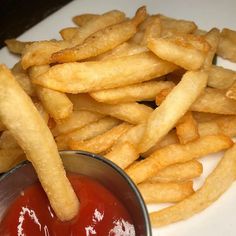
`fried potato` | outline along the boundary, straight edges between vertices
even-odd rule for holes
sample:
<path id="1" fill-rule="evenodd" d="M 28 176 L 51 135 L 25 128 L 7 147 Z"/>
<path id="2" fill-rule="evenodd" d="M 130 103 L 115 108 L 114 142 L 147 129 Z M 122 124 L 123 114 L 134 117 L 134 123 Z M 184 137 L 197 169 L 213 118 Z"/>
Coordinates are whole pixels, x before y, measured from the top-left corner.
<path id="1" fill-rule="evenodd" d="M 59 31 L 61 32 L 59 32 L 62 38 L 62 39 L 67 41 L 68 39 L 68 41 L 71 40 L 77 31 L 78 29 L 78 27 L 68 27 L 66 28 L 65 28 L 61 30 Z"/>
<path id="2" fill-rule="evenodd" d="M 90 93 L 91 97 L 92 97 L 99 102 L 101 102 L 111 104 L 124 103 L 128 102 L 143 101 L 150 101 L 155 100 L 156 95 L 162 90 L 167 88 L 174 87 L 174 83 L 167 81 L 150 81 L 146 82 L 130 85 L 123 87 L 116 88 L 103 90 L 95 92 Z"/>
<path id="3" fill-rule="evenodd" d="M 226 94 L 227 97 L 232 99 L 236 100 L 236 83 L 235 81 L 227 91 Z"/>
<path id="4" fill-rule="evenodd" d="M 17 148 L 12 148 L 4 149 L 0 149 L 0 173 L 2 173 L 6 172 L 19 163 L 24 160 L 25 160 L 25 156 L 23 150 L 19 147 Z"/>
<path id="5" fill-rule="evenodd" d="M 152 225 L 155 227 L 159 227 L 173 223 L 182 220 L 186 219 L 203 210 L 206 208 L 219 198 L 230 186 L 235 180 L 236 176 L 236 144 L 233 147 L 226 151 L 223 158 L 214 170 L 208 177 L 205 181 L 204 185 L 195 193 L 189 197 L 182 201 L 177 204 L 156 212 L 152 212 L 150 215 Z"/>
<path id="6" fill-rule="evenodd" d="M 112 49 L 131 38 L 135 34 L 137 30 L 137 25 L 145 19 L 146 15 L 146 7 L 142 7 L 138 9 L 134 18 L 130 20 L 114 25 L 105 28 L 98 31 L 94 33 L 84 40 L 84 42 L 74 47 L 65 49 L 56 53 L 52 54 L 51 58 L 51 62 L 57 62 L 61 63 L 66 62 L 72 62 L 94 57 Z"/>
<path id="7" fill-rule="evenodd" d="M 99 15 L 97 14 L 93 14 L 89 13 L 87 14 L 83 14 L 75 16 L 72 18 L 73 22 L 77 25 L 81 27 L 85 25 L 88 21 L 96 19 Z"/>
<path id="8" fill-rule="evenodd" d="M 13 76 L 7 68 L 3 64 L 0 67 L 0 118 L 3 123 L 12 134 L 25 153 L 27 158 L 31 161 L 35 169 L 39 179 L 49 199 L 51 205 L 54 211 L 60 220 L 70 220 L 77 214 L 79 206 L 78 200 L 69 181 L 66 177 L 65 171 L 55 143 L 52 135 L 44 121 L 39 114 L 28 95 L 24 92 L 15 80 Z M 67 207 L 62 209 L 62 205 Z"/>
<path id="9" fill-rule="evenodd" d="M 192 104 L 203 90 L 206 85 L 207 81 L 207 74 L 203 72 L 199 71 L 190 71 L 185 73 L 181 81 L 176 85 L 163 102 L 159 107 L 154 110 L 147 120 L 147 124 L 145 132 L 143 137 L 139 145 L 139 150 L 141 154 L 146 151 L 150 148 L 168 133 L 172 129 L 179 119 L 179 118 L 183 116 Z"/>
<path id="10" fill-rule="evenodd" d="M 153 183 L 158 182 L 162 183 L 177 182 L 181 182 L 193 179 L 194 178 L 198 177 L 202 174 L 203 170 L 203 167 L 201 163 L 196 160 L 192 160 L 184 163 L 176 164 L 170 166 L 164 169 L 159 172 L 154 176 L 148 179 L 148 182 L 152 182 Z"/>
<path id="11" fill-rule="evenodd" d="M 146 180 L 151 177 L 155 176 L 158 172 L 169 166 L 177 163 L 181 163 L 195 159 L 213 153 L 224 150 L 232 146 L 233 142 L 228 136 L 220 135 L 214 135 L 210 136 L 205 136 L 184 145 L 180 144 L 172 144 L 157 150 L 145 159 L 139 162 L 133 166 L 132 165 L 125 171 L 132 179 L 136 184 L 140 183 Z"/>
<path id="12" fill-rule="evenodd" d="M 185 144 L 198 138 L 199 138 L 198 127 L 197 123 L 193 116 L 191 112 L 187 112 L 178 122 L 176 126 L 176 132 L 179 140 L 181 144 Z"/>
<path id="13" fill-rule="evenodd" d="M 89 92 L 111 88 L 119 87 L 137 83 L 149 80 L 153 78 L 159 77 L 169 73 L 176 69 L 177 67 L 171 63 L 162 60 L 158 58 L 150 52 L 145 52 L 143 53 L 137 54 L 130 56 L 108 60 L 102 61 L 65 63 L 51 67 L 49 71 L 33 79 L 33 82 L 39 85 L 63 92 L 74 93 Z"/>
<path id="14" fill-rule="evenodd" d="M 88 124 L 92 122 L 98 121 L 100 119 L 104 117 L 105 116 L 96 112 L 81 110 L 79 111 L 74 111 L 68 118 L 61 120 L 60 120 L 59 124 L 58 122 L 52 131 L 53 135 L 56 136 L 63 134 L 69 133 L 74 130 L 77 129 L 81 128 Z"/>
<path id="15" fill-rule="evenodd" d="M 236 31 L 225 28 L 224 28 L 221 33 L 220 42 L 218 46 L 217 52 L 217 56 L 218 55 L 233 62 L 236 62 Z"/>
<path id="16" fill-rule="evenodd" d="M 100 103 L 92 99 L 89 95 L 85 94 L 78 94 L 76 95 L 70 95 L 69 97 L 74 105 L 74 109 L 77 110 L 87 110 L 96 112 L 114 117 L 121 120 L 126 121 L 133 124 L 137 124 L 145 122 L 151 113 L 153 109 L 145 105 L 136 103 L 134 101 L 133 103 L 111 104 Z"/>
<path id="17" fill-rule="evenodd" d="M 4 131 L 3 131 L 0 137 L 0 149 L 7 149 L 20 148 L 17 142 L 13 136 L 12 135 L 10 131 L 6 130 Z"/>
<path id="18" fill-rule="evenodd" d="M 116 144 L 112 147 L 112 150 L 103 156 L 113 162 L 121 168 L 124 169 L 126 168 L 136 160 L 139 158 L 139 154 L 135 148 L 134 145 L 128 142 L 124 142 Z"/>
<path id="19" fill-rule="evenodd" d="M 46 124 L 48 124 L 50 116 L 49 115 L 45 109 L 41 102 L 37 101 L 38 102 L 34 102 L 34 104 L 38 111 L 42 117 Z"/>
<path id="20" fill-rule="evenodd" d="M 208 82 L 208 86 L 219 89 L 226 89 L 230 87 L 234 82 L 236 79 L 236 72 L 232 70 L 222 67 L 214 65 L 212 65 L 208 70 L 208 76 L 209 74 Z"/>
<path id="21" fill-rule="evenodd" d="M 31 42 L 24 42 L 17 40 L 13 38 L 14 39 L 8 39 L 4 41 L 8 49 L 11 53 L 19 54 L 23 54 L 22 53 L 26 45 L 33 43 Z"/>
<path id="22" fill-rule="evenodd" d="M 149 39 L 148 44 L 148 48 L 159 57 L 164 60 L 171 62 L 187 70 L 196 70 L 200 69 L 203 65 L 210 48 L 209 44 L 207 42 L 202 36 L 190 35 L 175 36 L 171 36 L 162 38 L 153 38 Z"/>
<path id="23" fill-rule="evenodd" d="M 58 120 L 64 119 L 70 116 L 72 112 L 73 108 L 73 104 L 72 103 L 69 99 L 66 94 L 53 90 L 46 88 L 41 87 L 36 85 L 35 87 L 37 95 L 39 99 L 42 103 L 47 111 L 50 115 L 53 118 L 57 121 Z M 29 74 L 31 78 L 32 79 L 48 71 L 50 66 L 46 65 L 44 66 L 34 66 L 29 69 Z"/>
<path id="24" fill-rule="evenodd" d="M 59 135 L 55 138 L 59 150 L 65 149 L 63 150 L 68 149 L 68 144 L 70 140 L 73 140 L 78 141 L 90 139 L 94 137 L 103 133 L 104 133 L 120 123 L 120 121 L 114 118 L 110 117 L 105 117 L 97 121 L 93 122 L 90 123 L 81 128 L 76 129 L 68 133 Z"/>
<path id="25" fill-rule="evenodd" d="M 83 141 L 84 140 L 80 141 L 71 140 L 69 143 L 69 148 L 73 150 L 82 150 L 95 153 L 101 153 L 107 150 L 115 143 L 118 138 L 130 128 L 133 126 L 129 124 L 124 122 L 124 123 L 114 127 L 106 132 L 91 139 Z"/>
<path id="26" fill-rule="evenodd" d="M 145 182 L 138 185 L 138 188 L 141 193 L 144 200 L 147 204 L 150 203 L 168 203 L 166 202 L 173 203 L 178 202 L 186 198 L 194 193 L 193 186 L 193 182 L 191 181 L 187 181 L 189 182 L 177 183 L 155 183 Z"/>

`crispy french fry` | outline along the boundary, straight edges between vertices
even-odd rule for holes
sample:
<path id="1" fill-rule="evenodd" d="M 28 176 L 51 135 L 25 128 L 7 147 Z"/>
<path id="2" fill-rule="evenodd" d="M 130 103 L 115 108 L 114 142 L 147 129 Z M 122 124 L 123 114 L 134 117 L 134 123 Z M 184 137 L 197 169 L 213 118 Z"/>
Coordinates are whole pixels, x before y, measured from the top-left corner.
<path id="1" fill-rule="evenodd" d="M 185 73 L 181 81 L 178 85 L 176 85 L 163 102 L 158 108 L 154 110 L 148 119 L 146 129 L 143 137 L 139 145 L 139 150 L 141 154 L 146 151 L 153 146 L 171 130 L 177 122 L 180 117 L 186 112 L 199 95 L 203 90 L 206 85 L 207 81 L 207 74 L 203 72 L 198 71 L 194 72 L 190 71 Z"/>
<path id="2" fill-rule="evenodd" d="M 226 89 L 230 87 L 234 82 L 236 79 L 236 72 L 232 70 L 228 69 L 227 69 L 223 67 L 212 65 L 208 70 L 208 76 L 209 74 L 208 82 L 208 86 L 219 89 Z"/>
<path id="3" fill-rule="evenodd" d="M 56 137 L 56 142 L 59 150 L 65 149 L 63 150 L 68 149 L 68 144 L 70 140 L 73 140 L 78 141 L 90 139 L 94 137 L 103 133 L 104 133 L 120 123 L 120 121 L 114 118 L 110 117 L 105 117 L 99 120 L 88 124 L 81 128 L 76 129 L 70 132 L 71 133 L 62 134 Z"/>
<path id="4" fill-rule="evenodd" d="M 232 99 L 236 100 L 236 83 L 235 81 L 227 91 L 226 94 L 227 97 Z"/>
<path id="5" fill-rule="evenodd" d="M 95 153 L 101 153 L 107 150 L 115 143 L 118 138 L 130 128 L 132 127 L 132 125 L 125 123 L 123 123 L 119 125 L 115 127 L 114 127 L 106 132 L 91 139 L 83 141 L 77 141 L 71 140 L 69 143 L 69 148 L 73 150 L 82 150 Z"/>
<path id="6" fill-rule="evenodd" d="M 190 180 L 194 178 L 198 177 L 202 174 L 203 168 L 202 164 L 196 160 L 192 160 L 184 163 L 179 164 L 175 164 L 168 167 L 157 173 L 155 176 L 148 179 L 149 182 L 154 182 L 152 183 L 159 182 L 163 183 L 172 182 L 180 182 Z"/>
<path id="7" fill-rule="evenodd" d="M 145 182 L 138 185 L 138 188 L 142 195 L 146 203 L 167 203 L 167 202 L 171 203 L 178 202 L 188 197 L 194 193 L 193 186 L 193 182 L 191 181 L 187 181 L 189 182 L 177 183 L 155 183 Z"/>
<path id="8" fill-rule="evenodd" d="M 130 20 L 114 25 L 107 27 L 96 32 L 85 39 L 83 43 L 71 48 L 68 48 L 58 52 L 52 54 L 51 59 L 52 62 L 57 62 L 61 63 L 66 62 L 72 62 L 94 57 L 112 49 L 131 38 L 136 32 L 137 25 L 145 19 L 146 15 L 146 7 L 142 7 L 138 9 L 134 18 Z"/>
<path id="9" fill-rule="evenodd" d="M 132 167 L 132 165 L 126 170 L 127 174 L 132 178 L 135 183 L 140 183 L 146 180 L 151 177 L 155 176 L 158 172 L 169 166 L 177 163 L 181 163 L 192 160 L 197 158 L 202 157 L 208 154 L 217 152 L 228 148 L 232 146 L 233 142 L 229 137 L 222 135 L 214 135 L 210 136 L 205 136 L 184 145 L 180 144 L 175 144 L 169 145 L 161 149 L 159 149 L 145 159 L 139 162 Z"/>
<path id="10" fill-rule="evenodd" d="M 50 116 L 49 118 L 49 115 L 45 109 L 41 102 L 34 102 L 34 104 L 37 109 L 42 117 L 46 124 L 48 124 L 49 120 Z"/>
<path id="11" fill-rule="evenodd" d="M 26 159 L 24 155 L 24 154 L 23 150 L 19 147 L 18 148 L 0 149 L 0 173 L 6 172 L 7 171 L 16 165 L 20 162 Z"/>
<path id="12" fill-rule="evenodd" d="M 124 169 L 126 168 L 136 160 L 139 158 L 139 154 L 135 148 L 134 145 L 128 142 L 121 142 L 123 143 L 119 143 L 113 146 L 111 151 L 106 154 L 105 155 L 106 158 L 113 162 L 121 168 Z"/>
<path id="13" fill-rule="evenodd" d="M 217 118 L 224 116 L 224 115 L 217 114 L 204 112 L 192 112 L 192 114 L 194 118 L 198 123 L 203 122 L 211 121 Z"/>
<path id="14" fill-rule="evenodd" d="M 0 139 L 0 149 L 7 149 L 20 148 L 17 142 L 13 136 L 12 135 L 10 131 L 6 130 L 2 132 Z"/>
<path id="15" fill-rule="evenodd" d="M 74 109 L 77 110 L 88 110 L 97 112 L 103 114 L 112 116 L 118 119 L 126 121 L 133 124 L 137 124 L 145 122 L 151 113 L 153 109 L 143 104 L 133 103 L 114 104 L 110 104 L 100 103 L 92 99 L 89 95 L 85 94 L 78 94 L 76 95 L 70 95 L 69 97 L 74 105 Z"/>
<path id="16" fill-rule="evenodd" d="M 68 27 L 66 28 L 65 28 L 61 30 L 59 31 L 61 32 L 59 32 L 62 38 L 62 39 L 67 41 L 71 40 L 77 31 L 78 29 L 78 27 Z"/>
<path id="17" fill-rule="evenodd" d="M 52 135 L 50 131 L 33 104 L 30 98 L 21 88 L 15 80 L 13 76 L 7 68 L 3 64 L 0 67 L 0 116 L 3 123 L 12 134 L 13 136 L 24 151 L 27 157 L 32 163 L 35 169 L 39 179 L 48 197 L 52 207 L 60 220 L 70 220 L 77 214 L 79 206 L 78 200 L 69 181 L 66 177 L 65 171 L 63 167 L 61 159 L 58 153 L 57 148 Z M 62 206 L 68 206 L 62 209 Z"/>
<path id="18" fill-rule="evenodd" d="M 198 138 L 199 138 L 198 128 L 197 123 L 193 116 L 191 112 L 187 112 L 178 122 L 176 126 L 176 132 L 179 140 L 181 144 L 185 144 Z"/>
<path id="19" fill-rule="evenodd" d="M 88 92 L 124 86 L 149 80 L 153 78 L 162 76 L 171 72 L 177 68 L 176 66 L 171 63 L 162 60 L 158 58 L 150 52 L 145 52 L 143 53 L 137 54 L 130 56 L 103 61 L 65 63 L 51 67 L 49 71 L 33 79 L 33 82 L 42 86 L 57 90 L 63 92 L 73 93 Z"/>
<path id="20" fill-rule="evenodd" d="M 162 90 L 168 88 L 172 87 L 171 88 L 175 87 L 173 82 L 165 81 L 147 81 L 149 82 L 145 82 L 137 84 L 130 85 L 123 87 L 116 88 L 104 90 L 99 91 L 90 93 L 90 94 L 93 98 L 99 102 L 105 102 L 103 103 L 113 104 L 129 102 L 155 100 L 156 95 Z"/>
<path id="21" fill-rule="evenodd" d="M 22 54 L 23 51 L 26 45 L 33 43 L 31 42 L 24 42 L 14 39 L 8 39 L 4 41 L 7 46 L 8 50 L 13 53 L 18 54 Z"/>
<path id="22" fill-rule="evenodd" d="M 220 42 L 217 51 L 217 55 L 218 55 L 233 62 L 236 62 L 236 31 L 225 28 L 224 28 L 221 33 Z"/>
<path id="23" fill-rule="evenodd" d="M 174 36 L 167 37 L 161 38 L 153 38 L 149 39 L 147 47 L 159 57 L 164 60 L 171 62 L 185 69 L 190 70 L 197 70 L 201 68 L 206 58 L 207 54 L 210 49 L 210 47 L 206 40 L 202 36 L 190 35 Z"/>
<path id="24" fill-rule="evenodd" d="M 182 220 L 186 219 L 190 217 L 195 214 L 200 212 L 206 208 L 220 197 L 230 186 L 235 180 L 236 176 L 236 144 L 233 147 L 226 151 L 225 155 L 212 173 L 208 177 L 205 181 L 204 185 L 195 193 L 189 197 L 175 205 L 169 207 L 160 211 L 150 213 L 151 222 L 154 227 L 159 227 L 173 223 Z"/>
<path id="25" fill-rule="evenodd" d="M 96 19 L 99 15 L 97 14 L 93 14 L 89 13 L 87 14 L 83 14 L 75 16 L 72 18 L 73 22 L 77 25 L 80 26 L 80 27 L 85 25 L 88 21 Z"/>
<path id="26" fill-rule="evenodd" d="M 70 116 L 72 112 L 73 108 L 73 104 L 72 103 L 69 99 L 66 94 L 53 90 L 46 88 L 41 87 L 36 85 L 35 87 L 38 97 L 51 117 L 55 119 L 56 121 L 59 120 L 64 119 Z M 34 66 L 29 69 L 29 74 L 31 78 L 32 79 L 48 71 L 50 66 L 46 65 L 44 66 Z"/>
<path id="27" fill-rule="evenodd" d="M 88 124 L 92 122 L 94 122 L 104 117 L 105 116 L 96 112 L 81 110 L 79 111 L 75 111 L 67 118 L 63 120 L 62 120 L 58 123 L 57 124 L 52 131 L 52 132 L 54 135 L 55 136 L 68 133 L 76 129 L 82 128 L 83 127 Z"/>

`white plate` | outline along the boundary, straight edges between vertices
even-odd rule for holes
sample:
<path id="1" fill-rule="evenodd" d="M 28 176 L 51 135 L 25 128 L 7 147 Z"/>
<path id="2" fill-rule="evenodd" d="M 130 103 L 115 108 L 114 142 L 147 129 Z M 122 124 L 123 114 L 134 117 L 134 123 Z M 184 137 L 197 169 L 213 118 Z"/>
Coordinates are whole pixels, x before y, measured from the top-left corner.
<path id="1" fill-rule="evenodd" d="M 64 27 L 73 26 L 71 19 L 72 16 L 83 13 L 101 13 L 113 9 L 119 9 L 125 11 L 128 16 L 132 16 L 137 8 L 142 5 L 147 5 L 149 13 L 160 13 L 177 18 L 193 20 L 200 28 L 207 30 L 213 27 L 221 28 L 226 27 L 236 29 L 236 1 L 234 0 L 175 0 L 158 0 L 160 1 L 150 0 L 145 1 L 143 0 L 112 0 L 108 1 L 104 0 L 81 0 L 72 2 L 61 9 L 35 26 L 19 37 L 22 40 L 38 40 L 55 38 L 59 38 L 58 31 Z M 235 222 L 236 216 L 236 184 L 233 185 L 221 198 L 204 211 L 187 220 L 165 227 L 158 229 L 153 229 L 153 235 L 165 236 L 169 235 L 182 236 L 208 236 L 210 235 L 219 236 L 225 235 L 230 236 L 236 236 L 236 226 Z M 202 160 L 204 167 L 204 171 L 203 176 L 196 181 L 195 186 L 196 188 L 200 186 L 204 179 L 217 163 L 222 154 L 217 155 L 213 155 Z M 17 57 L 10 55 L 5 48 L 0 51 L 0 63 L 4 63 L 11 67 L 17 61 Z M 236 70 L 236 64 L 230 63 L 219 58 L 218 64 Z M 150 211 L 164 207 L 163 206 L 149 206 Z"/>

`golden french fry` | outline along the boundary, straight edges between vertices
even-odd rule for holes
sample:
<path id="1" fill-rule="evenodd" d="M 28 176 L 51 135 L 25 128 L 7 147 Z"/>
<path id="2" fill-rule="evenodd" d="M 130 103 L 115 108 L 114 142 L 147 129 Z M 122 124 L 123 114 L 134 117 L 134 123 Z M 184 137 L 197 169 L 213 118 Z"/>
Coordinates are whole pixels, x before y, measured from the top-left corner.
<path id="1" fill-rule="evenodd" d="M 213 60 L 216 53 L 217 48 L 220 40 L 220 33 L 219 29 L 215 28 L 212 29 L 204 35 L 206 40 L 209 44 L 210 45 L 210 49 L 208 53 L 207 54 L 204 64 L 204 68 L 210 68 L 212 65 Z"/>
<path id="2" fill-rule="evenodd" d="M 192 160 L 184 163 L 176 164 L 170 166 L 164 169 L 159 172 L 154 176 L 148 179 L 149 182 L 154 182 L 152 183 L 159 182 L 163 183 L 172 182 L 180 182 L 190 180 L 194 178 L 198 177 L 202 174 L 203 168 L 202 164 L 196 160 Z"/>
<path id="3" fill-rule="evenodd" d="M 99 102 L 102 102 L 110 104 L 124 103 L 127 102 L 144 101 L 155 100 L 156 95 L 162 90 L 167 88 L 174 87 L 174 83 L 173 82 L 165 81 L 147 81 L 149 82 L 145 82 L 137 84 L 130 85 L 123 87 L 116 88 L 103 90 L 95 92 L 90 93 L 91 97 L 92 97 Z"/>
<path id="4" fill-rule="evenodd" d="M 181 144 L 185 144 L 198 138 L 199 138 L 198 127 L 197 123 L 193 116 L 191 112 L 187 112 L 178 122 L 176 125 L 176 132 L 179 140 Z"/>
<path id="5" fill-rule="evenodd" d="M 185 73 L 181 81 L 176 85 L 163 102 L 159 107 L 152 112 L 148 119 L 146 129 L 143 137 L 139 145 L 139 150 L 141 154 L 146 151 L 153 146 L 171 130 L 177 122 L 180 117 L 186 112 L 199 95 L 203 90 L 206 85 L 207 81 L 207 74 L 203 72 L 199 71 L 190 71 Z"/>
<path id="6" fill-rule="evenodd" d="M 221 33 L 221 35 L 219 45 L 217 51 L 217 55 L 218 55 L 233 62 L 236 62 L 236 31 L 225 28 L 224 28 Z"/>
<path id="7" fill-rule="evenodd" d="M 10 169 L 16 165 L 20 162 L 24 160 L 25 160 L 24 152 L 23 151 L 19 146 L 18 148 L 0 149 L 0 173 L 6 172 Z"/>
<path id="8" fill-rule="evenodd" d="M 146 15 L 146 7 L 142 7 L 138 9 L 134 18 L 130 20 L 114 25 L 107 27 L 96 32 L 85 39 L 83 43 L 71 48 L 68 48 L 58 52 L 52 54 L 51 59 L 52 62 L 57 62 L 61 63 L 66 62 L 72 62 L 94 57 L 108 51 L 112 49 L 131 38 L 136 32 L 137 25 L 145 19 Z"/>
<path id="9" fill-rule="evenodd" d="M 138 188 L 141 193 L 144 200 L 147 204 L 150 203 L 167 203 L 167 202 L 171 203 L 178 202 L 188 197 L 194 193 L 193 186 L 193 182 L 191 181 L 187 181 L 189 182 L 177 183 L 173 183 L 175 182 L 169 183 L 155 183 L 145 182 L 138 185 Z"/>
<path id="10" fill-rule="evenodd" d="M 68 144 L 70 140 L 73 140 L 78 141 L 90 139 L 94 137 L 103 133 L 104 133 L 120 123 L 120 121 L 114 118 L 110 117 L 105 117 L 99 120 L 88 124 L 81 128 L 76 129 L 70 132 L 71 133 L 62 134 L 60 135 L 55 138 L 59 150 L 65 149 L 63 150 L 68 149 Z"/>
<path id="11" fill-rule="evenodd" d="M 88 124 L 92 122 L 94 122 L 104 117 L 105 116 L 96 112 L 81 110 L 79 111 L 75 111 L 67 118 L 63 120 L 60 120 L 60 122 L 56 124 L 56 125 L 52 131 L 53 135 L 56 136 L 68 133 L 76 129 L 82 128 L 83 127 Z"/>
<path id="12" fill-rule="evenodd" d="M 96 19 L 99 15 L 97 14 L 86 13 L 88 14 L 84 14 L 78 15 L 73 17 L 72 19 L 75 24 L 79 26 L 84 26 L 88 21 Z"/>
<path id="13" fill-rule="evenodd" d="M 85 94 L 78 94 L 76 95 L 70 95 L 69 97 L 71 100 L 73 104 L 74 108 L 74 110 L 87 110 L 97 112 L 103 114 L 112 116 L 118 119 L 126 121 L 133 124 L 137 124 L 145 122 L 151 113 L 153 109 L 145 105 L 133 102 L 133 103 L 111 104 L 100 103 L 91 98 L 89 95 Z"/>
<path id="14" fill-rule="evenodd" d="M 227 97 L 232 99 L 236 100 L 236 83 L 235 81 L 227 91 L 226 94 Z"/>
<path id="15" fill-rule="evenodd" d="M 139 158 L 139 154 L 135 148 L 134 145 L 128 142 L 121 142 L 123 143 L 118 143 L 113 146 L 111 151 L 106 154 L 105 153 L 105 158 L 106 158 L 113 162 L 121 168 L 124 169 L 126 168 L 136 160 Z"/>
<path id="16" fill-rule="evenodd" d="M 195 214 L 200 212 L 206 208 L 220 197 L 230 186 L 235 180 L 236 176 L 236 144 L 233 147 L 226 151 L 225 155 L 217 166 L 214 170 L 208 177 L 202 187 L 192 195 L 184 200 L 174 205 L 160 211 L 150 213 L 150 215 L 152 226 L 159 227 L 173 223 L 182 220 L 186 219 L 190 217 Z"/>
<path id="17" fill-rule="evenodd" d="M 84 140 L 80 141 L 71 140 L 69 143 L 69 148 L 73 150 L 82 150 L 95 153 L 101 153 L 107 150 L 115 143 L 118 138 L 130 128 L 133 126 L 127 123 L 123 123 L 119 125 L 114 127 L 106 132 L 91 139 L 83 141 Z"/>
<path id="18" fill-rule="evenodd" d="M 159 149 L 145 159 L 139 162 L 132 167 L 132 165 L 126 170 L 127 174 L 132 178 L 135 183 L 140 183 L 155 175 L 160 171 L 169 166 L 177 163 L 181 163 L 192 160 L 197 158 L 202 157 L 208 154 L 217 152 L 228 148 L 232 146 L 233 142 L 228 136 L 220 135 L 214 135 L 210 136 L 205 136 L 184 145 L 180 144 L 175 144 L 169 145 L 163 148 Z"/>
<path id="19" fill-rule="evenodd" d="M 59 31 L 61 32 L 59 32 L 62 38 L 62 39 L 67 41 L 71 40 L 77 31 L 78 29 L 78 27 L 68 27 L 66 28 L 65 28 L 61 30 Z"/>
<path id="20" fill-rule="evenodd" d="M 201 68 L 205 60 L 210 47 L 206 40 L 202 36 L 190 35 L 175 36 L 171 36 L 162 38 L 153 38 L 149 39 L 147 47 L 159 57 L 164 60 L 171 62 L 187 70 L 197 70 Z"/>
<path id="21" fill-rule="evenodd" d="M 18 54 L 22 54 L 22 53 L 24 49 L 27 44 L 31 44 L 33 42 L 24 42 L 17 40 L 13 38 L 14 39 L 8 39 L 4 41 L 7 46 L 8 50 L 13 53 Z"/>
<path id="22" fill-rule="evenodd" d="M 69 99 L 66 94 L 53 90 L 46 88 L 41 87 L 36 85 L 36 92 L 41 102 L 44 106 L 47 111 L 50 115 L 53 118 L 57 121 L 58 120 L 64 119 L 70 116 L 72 112 L 73 108 L 73 104 L 72 103 Z M 50 67 L 47 65 L 43 66 L 34 66 L 29 69 L 29 74 L 31 78 L 32 79 L 48 71 Z"/>
<path id="23" fill-rule="evenodd" d="M 194 118 L 198 123 L 203 122 L 211 121 L 215 119 L 226 115 L 214 114 L 215 113 L 200 112 L 192 112 L 192 114 Z"/>
<path id="24" fill-rule="evenodd" d="M 6 130 L 2 132 L 0 139 L 0 149 L 7 149 L 20 148 L 17 142 L 13 136 L 12 135 L 10 131 Z"/>
<path id="25" fill-rule="evenodd" d="M 223 67 L 213 65 L 207 70 L 208 72 L 209 77 L 208 80 L 208 86 L 219 89 L 226 89 L 230 87 L 233 84 L 236 79 L 236 72 L 232 70 L 228 69 L 227 69 Z"/>
<path id="26" fill-rule="evenodd" d="M 52 207 L 60 220 L 70 220 L 78 213 L 79 203 L 70 183 L 66 176 L 61 159 L 58 153 L 57 148 L 52 135 L 49 129 L 33 104 L 31 100 L 18 84 L 8 69 L 4 65 L 0 65 L 0 118 L 3 123 L 12 134 L 13 136 L 24 151 L 28 159 L 32 162 L 40 181 L 48 197 Z M 62 206 L 67 206 L 66 208 L 62 208 Z"/>
<path id="27" fill-rule="evenodd" d="M 88 92 L 124 86 L 149 80 L 153 78 L 162 76 L 171 72 L 177 68 L 176 66 L 171 63 L 162 60 L 158 58 L 150 52 L 146 52 L 138 54 L 104 61 L 86 62 L 77 63 L 79 62 L 61 64 L 51 67 L 49 71 L 33 79 L 33 82 L 42 86 L 57 90 L 62 92 L 75 93 Z"/>
<path id="28" fill-rule="evenodd" d="M 45 109 L 41 102 L 34 102 L 34 104 L 37 109 L 42 117 L 46 124 L 48 124 L 49 120 L 50 116 L 49 118 L 49 115 Z"/>

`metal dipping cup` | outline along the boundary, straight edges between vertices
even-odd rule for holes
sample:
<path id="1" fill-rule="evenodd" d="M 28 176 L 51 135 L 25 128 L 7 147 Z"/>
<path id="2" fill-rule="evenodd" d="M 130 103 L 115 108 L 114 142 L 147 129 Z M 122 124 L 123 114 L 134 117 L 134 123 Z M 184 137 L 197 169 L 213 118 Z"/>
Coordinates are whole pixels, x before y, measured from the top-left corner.
<path id="1" fill-rule="evenodd" d="M 143 199 L 135 185 L 127 175 L 120 168 L 110 161 L 98 155 L 82 151 L 61 151 L 60 154 L 66 171 L 69 172 L 85 175 L 97 180 L 113 193 L 124 205 L 130 214 L 135 227 L 136 236 L 151 236 L 152 234 L 151 226 L 147 209 Z M 38 179 L 33 167 L 27 160 L 6 173 L 0 177 L 0 222 L 9 206 L 20 193 L 24 189 L 28 186 L 36 182 Z"/>

